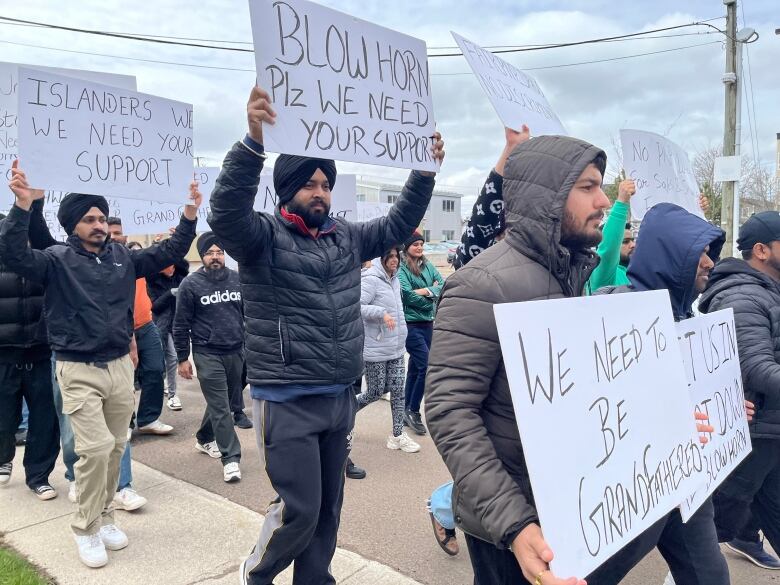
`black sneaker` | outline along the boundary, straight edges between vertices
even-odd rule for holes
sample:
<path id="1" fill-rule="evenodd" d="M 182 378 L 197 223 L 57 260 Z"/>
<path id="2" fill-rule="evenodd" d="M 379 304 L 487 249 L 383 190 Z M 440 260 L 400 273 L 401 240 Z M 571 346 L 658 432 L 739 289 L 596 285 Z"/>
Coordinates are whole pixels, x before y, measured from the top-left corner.
<path id="1" fill-rule="evenodd" d="M 771 570 L 780 570 L 780 561 L 770 553 L 766 552 L 761 541 L 757 542 L 746 541 L 735 539 L 725 544 L 729 549 L 742 556 L 760 568 Z"/>
<path id="2" fill-rule="evenodd" d="M 36 494 L 39 500 L 45 501 L 53 499 L 57 497 L 57 493 L 52 486 L 47 483 L 36 486 L 30 489 Z"/>
<path id="3" fill-rule="evenodd" d="M 427 430 L 422 422 L 420 412 L 405 411 L 404 416 L 404 420 L 407 426 L 411 428 L 417 435 L 423 436 L 427 434 Z"/>
<path id="4" fill-rule="evenodd" d="M 236 427 L 243 429 L 249 429 L 253 428 L 253 423 L 246 415 L 243 411 L 239 411 L 234 414 L 234 423 Z"/>
<path id="5" fill-rule="evenodd" d="M 11 478 L 13 466 L 12 461 L 4 464 L 0 464 L 0 488 L 8 484 Z"/>
<path id="6" fill-rule="evenodd" d="M 355 465 L 349 457 L 347 461 L 346 473 L 346 477 L 353 479 L 364 479 L 367 475 L 365 470 Z"/>

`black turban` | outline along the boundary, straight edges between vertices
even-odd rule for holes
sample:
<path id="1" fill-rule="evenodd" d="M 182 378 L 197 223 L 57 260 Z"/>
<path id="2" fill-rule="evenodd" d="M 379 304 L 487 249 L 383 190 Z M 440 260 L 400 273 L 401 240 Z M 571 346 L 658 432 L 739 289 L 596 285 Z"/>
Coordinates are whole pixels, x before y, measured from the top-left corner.
<path id="1" fill-rule="evenodd" d="M 61 201 L 57 216 L 60 223 L 68 235 L 72 235 L 74 228 L 81 220 L 91 208 L 96 207 L 107 217 L 109 213 L 109 206 L 107 201 L 104 197 L 97 195 L 74 193 L 69 193 Z"/>
<path id="2" fill-rule="evenodd" d="M 273 175 L 274 187 L 278 197 L 279 206 L 289 202 L 301 188 L 305 186 L 318 168 L 327 176 L 331 190 L 335 185 L 337 173 L 335 162 L 332 160 L 282 154 L 277 159 L 274 166 Z"/>
<path id="3" fill-rule="evenodd" d="M 222 245 L 219 241 L 217 237 L 211 232 L 204 232 L 198 239 L 196 244 L 198 252 L 202 259 L 205 254 L 213 245 L 217 245 L 221 249 L 223 249 Z"/>

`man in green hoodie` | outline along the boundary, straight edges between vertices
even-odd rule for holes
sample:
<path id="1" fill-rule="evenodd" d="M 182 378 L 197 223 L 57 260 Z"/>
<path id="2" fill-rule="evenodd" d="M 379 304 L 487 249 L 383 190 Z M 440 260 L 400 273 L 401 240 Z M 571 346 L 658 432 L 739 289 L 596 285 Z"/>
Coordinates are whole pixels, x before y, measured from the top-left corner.
<path id="1" fill-rule="evenodd" d="M 603 227 L 602 240 L 597 249 L 597 254 L 600 259 L 599 264 L 590 277 L 586 286 L 586 292 L 589 296 L 599 289 L 606 286 L 621 286 L 631 284 L 626 274 L 629 261 L 635 247 L 633 231 L 629 220 L 630 214 L 630 200 L 636 191 L 635 182 L 631 179 L 621 181 L 618 187 L 618 196 L 610 211 L 609 216 Z"/>

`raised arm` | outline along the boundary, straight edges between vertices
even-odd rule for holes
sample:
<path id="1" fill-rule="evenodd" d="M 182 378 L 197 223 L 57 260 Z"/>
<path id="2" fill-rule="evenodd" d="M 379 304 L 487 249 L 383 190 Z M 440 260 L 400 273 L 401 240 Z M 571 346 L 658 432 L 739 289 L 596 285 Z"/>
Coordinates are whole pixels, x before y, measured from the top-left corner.
<path id="1" fill-rule="evenodd" d="M 210 199 L 211 213 L 208 223 L 225 247 L 225 251 L 239 263 L 245 263 L 256 257 L 259 251 L 268 247 L 273 233 L 270 223 L 263 215 L 255 212 L 253 208 L 262 170 L 266 156 L 264 152 L 262 127 L 264 123 L 273 124 L 276 116 L 270 104 L 270 95 L 259 87 L 253 87 L 247 106 L 248 134 L 242 141 L 235 144 L 226 156 Z"/>
<path id="2" fill-rule="evenodd" d="M 377 218 L 369 222 L 349 224 L 357 237 L 362 262 L 379 257 L 386 251 L 404 241 L 419 226 L 423 219 L 432 195 L 435 182 L 433 172 L 412 171 L 409 176 L 398 200 L 393 206 L 386 217 Z M 433 157 L 441 163 L 444 158 L 444 144 L 439 133 L 437 131 L 433 148 Z"/>
<path id="3" fill-rule="evenodd" d="M 630 199 L 636 191 L 634 180 L 625 180 L 620 182 L 618 197 L 613 205 L 608 218 L 603 227 L 602 240 L 597 249 L 597 254 L 600 260 L 598 265 L 591 275 L 586 286 L 587 292 L 591 294 L 600 288 L 607 286 L 614 285 L 615 274 L 620 260 L 620 249 L 622 245 L 626 224 L 628 220 L 630 208 Z"/>

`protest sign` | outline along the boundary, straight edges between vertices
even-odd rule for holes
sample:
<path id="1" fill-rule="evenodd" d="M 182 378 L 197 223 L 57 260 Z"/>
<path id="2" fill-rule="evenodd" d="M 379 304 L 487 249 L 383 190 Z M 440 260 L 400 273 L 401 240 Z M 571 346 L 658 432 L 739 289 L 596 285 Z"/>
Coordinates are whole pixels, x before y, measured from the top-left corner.
<path id="1" fill-rule="evenodd" d="M 11 178 L 11 168 L 13 160 L 17 159 L 18 133 L 18 83 L 20 67 L 33 67 L 11 63 L 0 62 L 0 183 L 0 211 L 6 214 L 14 202 L 14 196 L 7 185 Z M 131 90 L 136 90 L 136 78 L 132 76 L 81 70 L 64 69 L 35 66 L 35 68 L 63 75 L 84 79 Z"/>
<path id="2" fill-rule="evenodd" d="M 277 152 L 420 170 L 436 171 L 438 166 L 432 157 L 433 135 L 435 131 L 430 79 L 425 42 L 305 0 L 249 0 L 258 84 L 270 93 L 277 117 L 274 125 L 264 125 L 263 132 L 266 151 Z"/>
<path id="3" fill-rule="evenodd" d="M 121 204 L 124 233 L 129 235 L 167 233 L 168 228 L 176 226 L 184 209 L 184 203 L 177 204 L 164 202 L 135 201 L 123 199 L 119 200 Z M 339 175 L 331 195 L 331 215 L 351 221 L 356 221 L 356 175 Z M 203 200 L 198 213 L 199 217 L 198 231 L 205 231 L 209 229 L 206 222 L 210 209 L 210 196 L 220 171 L 218 167 L 204 167 L 195 169 L 195 179 L 199 182 Z M 273 213 L 278 199 L 273 186 L 272 174 L 262 174 L 254 206 L 255 211 Z"/>
<path id="4" fill-rule="evenodd" d="M 31 186 L 36 188 L 100 194 L 109 196 L 175 202 L 186 201 L 193 170 L 192 105 L 115 87 L 35 69 L 20 68 L 18 89 L 19 105 L 19 155 Z"/>
<path id="5" fill-rule="evenodd" d="M 710 424 L 715 427 L 715 432 L 707 435 L 710 441 L 701 448 L 704 464 L 701 474 L 705 482 L 682 503 L 681 510 L 683 520 L 687 521 L 725 479 L 752 450 L 745 408 L 741 372 L 733 310 L 728 309 L 677 322 L 677 334 L 688 382 L 689 391 L 696 410 L 708 414 Z"/>
<path id="6" fill-rule="evenodd" d="M 627 178 L 634 179 L 637 191 L 631 200 L 631 212 L 634 219 L 641 220 L 646 212 L 657 203 L 666 202 L 675 204 L 703 218 L 703 213 L 698 202 L 699 190 L 688 155 L 682 148 L 664 137 L 654 133 L 636 130 L 620 130 L 623 163 L 623 167 Z"/>
<path id="7" fill-rule="evenodd" d="M 643 292 L 495 305 L 494 309 L 503 358 L 541 527 L 555 556 L 551 570 L 560 577 L 584 577 L 677 505 L 699 485 L 702 466 L 692 404 L 689 395 L 667 291 Z"/>
<path id="8" fill-rule="evenodd" d="M 566 130 L 548 102 L 537 82 L 533 78 L 511 64 L 476 44 L 451 31 L 452 35 L 502 122 L 505 126 L 519 131 L 524 123 L 528 126 L 533 136 L 548 135 L 567 135 Z"/>
<path id="9" fill-rule="evenodd" d="M 379 217 L 383 217 L 387 215 L 393 204 L 380 202 L 369 202 L 359 201 L 357 204 L 357 221 L 361 222 L 365 222 Z"/>

